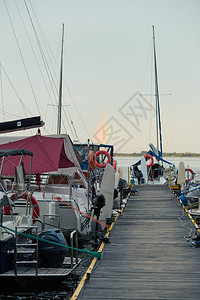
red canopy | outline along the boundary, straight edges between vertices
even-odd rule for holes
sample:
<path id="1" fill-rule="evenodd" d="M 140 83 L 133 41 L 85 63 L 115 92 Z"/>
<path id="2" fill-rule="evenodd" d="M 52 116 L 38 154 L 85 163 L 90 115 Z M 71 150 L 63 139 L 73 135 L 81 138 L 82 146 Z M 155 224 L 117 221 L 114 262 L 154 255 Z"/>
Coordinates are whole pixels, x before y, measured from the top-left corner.
<path id="1" fill-rule="evenodd" d="M 5 144 L 0 145 L 0 150 L 11 149 L 24 149 L 29 150 L 33 152 L 33 158 L 32 173 L 35 174 L 41 174 L 41 173 L 57 171 L 59 167 L 60 168 L 66 168 L 75 166 L 68 158 L 65 152 L 64 147 L 64 138 L 58 138 L 44 137 L 39 135 L 35 135 L 35 136 L 12 142 Z M 3 175 L 14 175 L 14 166 L 19 165 L 19 157 L 13 156 L 15 157 L 9 157 L 5 159 L 5 163 L 3 169 Z M 26 173 L 29 173 L 30 169 L 30 158 L 26 156 L 23 160 Z"/>

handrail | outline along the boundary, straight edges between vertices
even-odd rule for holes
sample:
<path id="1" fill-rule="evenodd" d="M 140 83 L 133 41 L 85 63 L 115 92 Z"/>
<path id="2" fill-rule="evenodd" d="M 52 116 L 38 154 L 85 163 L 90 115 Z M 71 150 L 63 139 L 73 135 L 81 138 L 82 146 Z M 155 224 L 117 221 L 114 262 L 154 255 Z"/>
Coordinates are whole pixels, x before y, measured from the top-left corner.
<path id="1" fill-rule="evenodd" d="M 78 251 L 76 250 L 78 247 L 78 235 L 77 230 L 73 230 L 75 231 L 71 232 L 70 237 L 71 254 L 71 268 L 73 268 L 73 264 L 74 250 L 73 245 L 74 247 L 74 242 L 73 240 L 75 234 L 75 245 L 76 249 L 75 250 L 76 260 L 76 264 L 78 264 Z"/>

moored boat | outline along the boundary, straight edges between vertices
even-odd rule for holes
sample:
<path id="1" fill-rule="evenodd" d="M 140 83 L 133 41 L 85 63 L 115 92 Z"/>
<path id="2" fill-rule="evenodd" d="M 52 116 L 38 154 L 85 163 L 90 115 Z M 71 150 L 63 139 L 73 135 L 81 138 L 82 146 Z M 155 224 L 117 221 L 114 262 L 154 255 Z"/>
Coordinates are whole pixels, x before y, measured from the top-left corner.
<path id="1" fill-rule="evenodd" d="M 47 228 L 57 227 L 62 230 L 65 235 L 69 237 L 71 232 L 76 229 L 80 235 L 88 235 L 91 231 L 93 222 L 97 222 L 94 214 L 95 210 L 95 202 L 98 195 L 103 194 L 106 200 L 105 207 L 102 207 L 99 220 L 100 220 L 104 229 L 105 224 L 111 220 L 113 211 L 113 207 L 114 189 L 118 187 L 119 178 L 118 174 L 110 163 L 112 155 L 109 154 L 109 150 L 99 150 L 107 153 L 104 157 L 110 156 L 109 160 L 104 160 L 102 164 L 97 161 L 99 154 L 95 155 L 91 149 L 88 153 L 90 156 L 87 163 L 87 170 L 82 170 L 80 164 L 69 137 L 66 135 L 57 135 L 54 137 L 45 137 L 37 135 L 32 137 L 26 138 L 0 145 L 0 149 L 21 148 L 25 147 L 34 153 L 33 168 L 30 187 L 33 197 L 37 200 L 40 210 L 40 215 L 36 221 L 46 225 Z M 25 206 L 25 199 L 21 198 L 15 201 L 16 210 L 22 212 Z M 9 175 L 9 165 L 5 164 L 6 171 Z M 93 157 L 91 161 L 91 153 L 93 153 Z"/>
<path id="2" fill-rule="evenodd" d="M 1 186 L 0 205 L 1 214 L 0 227 L 0 280 L 4 279 L 15 278 L 15 280 L 23 280 L 28 277 L 30 280 L 42 278 L 51 278 L 66 277 L 74 268 L 79 263 L 78 256 L 75 261 L 69 254 L 69 248 L 63 234 L 57 229 L 46 230 L 40 231 L 36 224 L 36 220 L 40 212 L 37 200 L 32 195 L 31 188 L 31 181 L 33 154 L 31 151 L 23 149 L 0 150 L 1 163 L 0 182 Z M 15 202 L 22 197 L 25 201 L 24 210 L 20 213 L 15 208 Z M 9 176 L 5 167 L 9 163 L 13 170 L 12 171 L 10 167 Z M 28 162 L 30 165 L 30 169 L 28 169 Z M 24 176 L 26 171 L 27 175 Z M 16 189 L 13 188 L 15 185 Z"/>

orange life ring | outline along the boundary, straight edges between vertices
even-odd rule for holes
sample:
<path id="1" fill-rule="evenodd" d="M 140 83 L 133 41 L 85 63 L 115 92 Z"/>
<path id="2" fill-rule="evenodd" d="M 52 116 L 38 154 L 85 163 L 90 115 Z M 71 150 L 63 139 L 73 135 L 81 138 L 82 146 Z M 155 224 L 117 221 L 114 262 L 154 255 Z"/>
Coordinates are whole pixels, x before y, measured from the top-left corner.
<path id="1" fill-rule="evenodd" d="M 95 159 L 95 162 L 96 166 L 100 168 L 103 168 L 101 167 L 105 168 L 107 163 L 110 163 L 111 162 L 111 158 L 109 153 L 107 151 L 103 150 L 98 150 L 100 151 L 97 151 L 95 155 L 97 159 L 97 157 L 101 154 L 104 154 L 107 158 L 107 162 L 103 164 L 98 163 Z"/>
<path id="2" fill-rule="evenodd" d="M 148 164 L 147 165 L 148 168 L 152 166 L 154 162 L 153 157 L 151 155 L 147 154 L 148 155 L 144 155 L 145 159 L 146 159 L 146 158 L 151 160 L 152 161 Z"/>
<path id="3" fill-rule="evenodd" d="M 90 150 L 88 153 L 88 171 L 91 172 L 95 169 L 96 165 L 95 163 L 95 159 L 96 159 L 94 151 Z"/>
<path id="4" fill-rule="evenodd" d="M 35 223 L 35 219 L 37 219 L 38 218 L 40 214 L 40 210 L 38 202 L 35 197 L 31 196 L 31 201 L 33 208 L 32 217 L 33 221 L 33 225 Z M 10 196 L 14 201 L 18 199 L 23 199 L 27 200 L 28 194 L 27 192 L 25 193 L 21 196 L 18 198 L 16 198 L 16 195 L 18 194 L 15 193 Z M 9 206 L 7 204 L 4 208 L 4 214 L 11 214 L 11 211 Z"/>
<path id="5" fill-rule="evenodd" d="M 117 161 L 115 160 L 113 160 L 113 166 L 115 170 L 116 173 L 117 167 Z"/>
<path id="6" fill-rule="evenodd" d="M 192 169 L 188 168 L 184 170 L 186 171 L 184 172 L 188 172 L 188 170 L 191 174 L 190 178 L 185 180 L 187 182 L 191 180 L 194 174 L 194 171 Z"/>

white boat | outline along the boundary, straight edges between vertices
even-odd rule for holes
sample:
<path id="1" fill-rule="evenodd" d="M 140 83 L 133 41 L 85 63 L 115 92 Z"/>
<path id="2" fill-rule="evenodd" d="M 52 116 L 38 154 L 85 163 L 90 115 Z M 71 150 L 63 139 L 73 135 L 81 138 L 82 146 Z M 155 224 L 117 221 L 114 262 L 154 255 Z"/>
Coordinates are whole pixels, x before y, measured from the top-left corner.
<path id="1" fill-rule="evenodd" d="M 88 213 L 89 209 L 89 206 L 87 194 L 87 183 L 77 158 L 73 150 L 73 147 L 69 137 L 67 135 L 57 136 L 54 138 L 37 135 L 32 137 L 26 138 L 5 144 L 0 145 L 0 149 L 17 149 L 22 148 L 31 149 L 34 154 L 33 168 L 32 173 L 31 189 L 34 197 L 37 199 L 40 209 L 40 218 L 44 221 L 48 214 L 55 215 L 45 220 L 52 226 L 55 227 L 56 225 L 63 229 L 70 230 L 76 229 L 80 232 L 87 232 L 86 225 L 84 229 L 81 225 L 87 218 L 79 212 Z M 25 203 L 24 199 L 18 199 L 15 203 L 16 209 L 23 211 Z M 10 175 L 9 165 L 5 163 L 5 168 L 8 175 Z M 79 182 L 74 178 L 78 173 L 80 176 Z M 26 159 L 24 164 L 26 168 Z M 71 187 L 74 183 L 74 188 Z"/>
<path id="2" fill-rule="evenodd" d="M 31 185 L 31 181 L 33 153 L 31 151 L 23 149 L 0 150 L 1 163 L 0 180 L 1 189 L 0 198 L 0 261 L 0 280 L 7 279 L 23 280 L 29 278 L 31 283 L 33 279 L 46 278 L 46 279 L 59 277 L 65 278 L 79 262 L 78 256 L 74 263 L 73 257 L 66 257 L 69 251 L 67 243 L 62 233 L 57 229 L 47 230 L 40 232 L 35 223 L 39 210 L 39 206 L 37 201 L 32 195 L 30 189 Z M 18 199 L 22 197 L 26 201 L 21 214 L 15 207 L 14 199 Z M 30 169 L 27 177 L 28 181 L 26 186 L 24 173 L 28 160 L 30 165 Z M 10 176 L 7 175 L 6 164 L 12 165 L 13 172 L 9 171 Z M 10 192 L 15 185 L 16 187 L 16 193 L 12 194 Z M 63 267 L 68 260 L 68 265 L 65 269 Z M 24 169 L 23 159 L 27 161 Z M 28 188 L 25 192 L 26 187 Z"/>
<path id="3" fill-rule="evenodd" d="M 82 235 L 88 235 L 91 231 L 91 224 L 96 218 L 94 215 L 94 203 L 96 198 L 99 194 L 103 194 L 107 200 L 100 216 L 100 220 L 104 225 L 112 217 L 113 199 L 115 183 L 115 172 L 113 167 L 108 163 L 107 168 L 92 169 L 91 172 L 83 171 L 80 166 L 77 156 L 74 151 L 72 143 L 70 139 L 67 135 L 56 135 L 53 137 L 44 137 L 40 135 L 30 137 L 0 145 L 0 149 L 25 148 L 33 152 L 34 156 L 32 174 L 33 174 L 30 187 L 32 192 L 33 197 L 37 200 L 40 210 L 40 214 L 37 219 L 42 224 L 46 224 L 46 228 L 59 227 L 68 236 L 73 230 L 77 230 Z M 25 205 L 25 201 L 22 197 L 15 201 L 16 210 L 21 213 L 24 209 Z M 10 174 L 9 164 L 4 165 L 8 176 Z M 26 171 L 26 158 L 24 164 Z"/>

